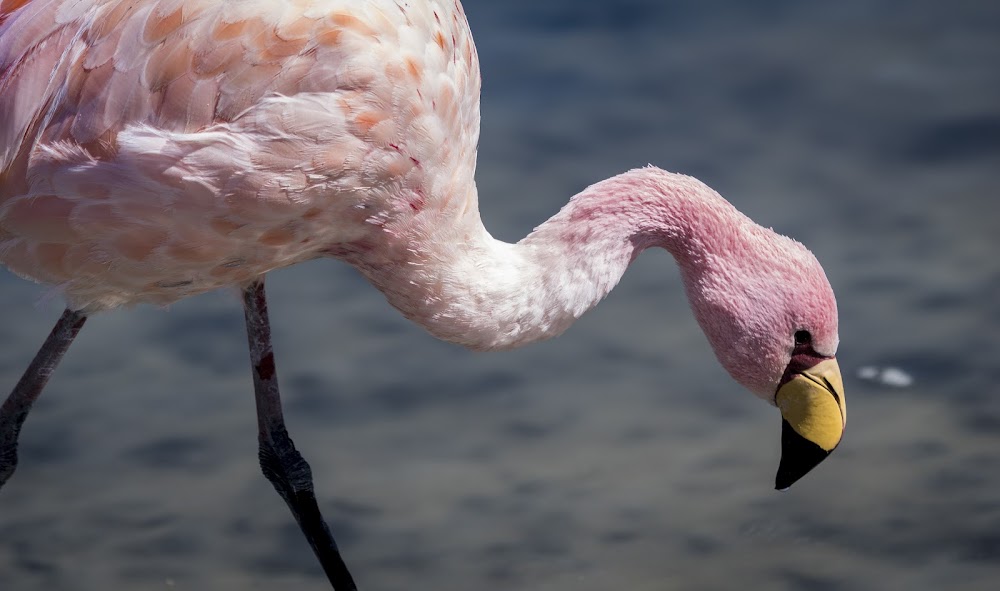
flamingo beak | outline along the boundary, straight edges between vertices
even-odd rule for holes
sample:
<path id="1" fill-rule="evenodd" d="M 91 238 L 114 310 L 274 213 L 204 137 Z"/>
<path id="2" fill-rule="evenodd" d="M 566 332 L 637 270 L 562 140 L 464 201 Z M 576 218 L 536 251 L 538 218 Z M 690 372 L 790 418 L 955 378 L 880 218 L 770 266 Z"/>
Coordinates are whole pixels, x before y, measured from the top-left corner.
<path id="1" fill-rule="evenodd" d="M 830 358 L 797 372 L 777 390 L 775 401 L 783 417 L 781 442 L 782 453 L 775 484 L 776 490 L 785 490 L 816 466 L 834 450 L 841 440 L 846 423 L 846 404 L 842 380 L 838 364 L 835 359 Z"/>

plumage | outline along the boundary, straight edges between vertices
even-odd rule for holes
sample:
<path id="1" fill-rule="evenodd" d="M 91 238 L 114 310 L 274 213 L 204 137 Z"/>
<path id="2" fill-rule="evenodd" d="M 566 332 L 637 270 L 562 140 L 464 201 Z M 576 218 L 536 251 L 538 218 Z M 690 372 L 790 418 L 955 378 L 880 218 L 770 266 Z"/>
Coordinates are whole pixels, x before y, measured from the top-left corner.
<path id="1" fill-rule="evenodd" d="M 0 19 L 0 262 L 23 277 L 51 284 L 66 296 L 68 310 L 37 358 L 49 360 L 27 373 L 0 413 L 0 444 L 15 449 L 20 420 L 88 314 L 136 303 L 164 304 L 222 286 L 242 287 L 253 361 L 265 472 L 284 497 L 292 484 L 276 478 L 268 457 L 285 468 L 290 442 L 282 424 L 261 277 L 271 270 L 321 256 L 337 257 L 357 267 L 399 311 L 440 338 L 481 350 L 510 348 L 559 335 L 614 288 L 630 263 L 647 247 L 666 248 L 678 262 L 693 311 L 726 371 L 756 395 L 780 407 L 787 426 L 777 486 L 788 486 L 826 456 L 839 443 L 846 416 L 839 370 L 833 360 L 838 344 L 836 301 L 822 268 L 805 246 L 754 223 L 701 181 L 649 165 L 589 186 L 525 238 L 514 245 L 493 239 L 480 221 L 474 176 L 479 128 L 479 62 L 461 5 L 455 0 L 1 0 Z M 332 541 L 310 539 L 328 573 L 343 567 Z M 308 537 L 316 531 L 299 518 Z"/>
<path id="2" fill-rule="evenodd" d="M 139 302 L 163 304 L 333 251 L 349 250 L 401 216 L 410 216 L 426 203 L 475 211 L 474 194 L 459 191 L 471 184 L 478 130 L 478 67 L 465 19 L 455 4 L 431 2 L 411 3 L 320 0 L 303 2 L 167 0 L 138 2 L 35 0 L 20 7 L 10 4 L 0 31 L 0 171 L 0 261 L 19 274 L 59 286 L 75 309 L 98 310 Z M 84 272 L 72 263 L 81 249 L 101 264 Z"/>

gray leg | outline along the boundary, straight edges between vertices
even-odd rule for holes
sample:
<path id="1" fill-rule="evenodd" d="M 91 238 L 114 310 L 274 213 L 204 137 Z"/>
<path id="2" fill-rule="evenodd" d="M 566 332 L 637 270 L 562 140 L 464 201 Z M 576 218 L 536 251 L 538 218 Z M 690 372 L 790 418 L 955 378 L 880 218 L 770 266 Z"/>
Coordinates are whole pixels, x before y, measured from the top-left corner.
<path id="1" fill-rule="evenodd" d="M 287 504 L 320 562 L 335 591 L 356 591 L 356 586 L 341 556 L 334 539 L 321 514 L 314 493 L 310 466 L 295 448 L 286 430 L 280 400 L 275 363 L 272 348 L 264 287 L 262 277 L 244 289 L 243 295 L 256 401 L 259 433 L 259 458 L 262 471 Z"/>
<path id="2" fill-rule="evenodd" d="M 12 392 L 0 408 L 0 489 L 14 472 L 17 464 L 17 449 L 19 432 L 34 402 L 38 398 L 56 367 L 82 327 L 87 317 L 84 313 L 67 309 L 62 315 Z"/>

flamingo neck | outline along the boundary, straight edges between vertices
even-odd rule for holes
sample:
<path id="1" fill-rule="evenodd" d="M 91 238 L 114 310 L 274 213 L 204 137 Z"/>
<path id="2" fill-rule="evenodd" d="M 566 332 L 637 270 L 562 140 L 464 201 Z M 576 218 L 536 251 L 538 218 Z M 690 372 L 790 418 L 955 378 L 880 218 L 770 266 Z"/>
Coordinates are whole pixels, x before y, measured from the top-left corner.
<path id="1" fill-rule="evenodd" d="M 487 232 L 477 214 L 473 214 L 460 232 L 443 223 L 443 230 L 424 230 L 409 238 L 409 260 L 392 266 L 358 266 L 403 314 L 441 339 L 479 350 L 508 349 L 559 335 L 614 288 L 633 259 L 647 247 L 660 246 L 671 252 L 681 267 L 687 284 L 712 260 L 711 252 L 732 243 L 730 237 L 749 220 L 711 189 L 695 179 L 650 167 L 634 170 L 593 185 L 577 195 L 556 214 L 515 245 L 496 240 Z"/>

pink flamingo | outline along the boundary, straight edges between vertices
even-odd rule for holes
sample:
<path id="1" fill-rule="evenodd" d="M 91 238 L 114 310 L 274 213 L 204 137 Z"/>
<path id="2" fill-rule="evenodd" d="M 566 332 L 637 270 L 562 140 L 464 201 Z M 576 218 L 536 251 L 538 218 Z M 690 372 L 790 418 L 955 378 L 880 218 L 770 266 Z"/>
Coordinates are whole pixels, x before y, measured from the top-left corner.
<path id="1" fill-rule="evenodd" d="M 556 336 L 610 292 L 634 258 L 647 247 L 665 247 L 678 262 L 692 309 L 725 370 L 754 394 L 779 407 L 783 417 L 782 454 L 775 486 L 784 489 L 821 461 L 840 441 L 845 422 L 845 398 L 835 355 L 838 343 L 836 301 L 821 266 L 803 245 L 755 224 L 699 180 L 650 167 L 630 171 L 589 187 L 516 245 L 493 240 L 479 218 L 474 174 L 479 126 L 480 80 L 477 55 L 462 8 L 456 0 L 0 0 L 0 262 L 21 276 L 53 285 L 67 300 L 67 309 L 0 411 L 0 486 L 14 473 L 18 432 L 34 400 L 84 322 L 93 313 L 137 303 L 165 304 L 226 285 L 242 288 L 256 396 L 261 468 L 291 509 L 335 589 L 356 588 L 314 500 L 310 470 L 285 433 L 262 280 L 267 271 L 317 257 L 335 257 L 356 266 L 404 315 L 437 337 L 481 351 L 510 348 Z"/>

